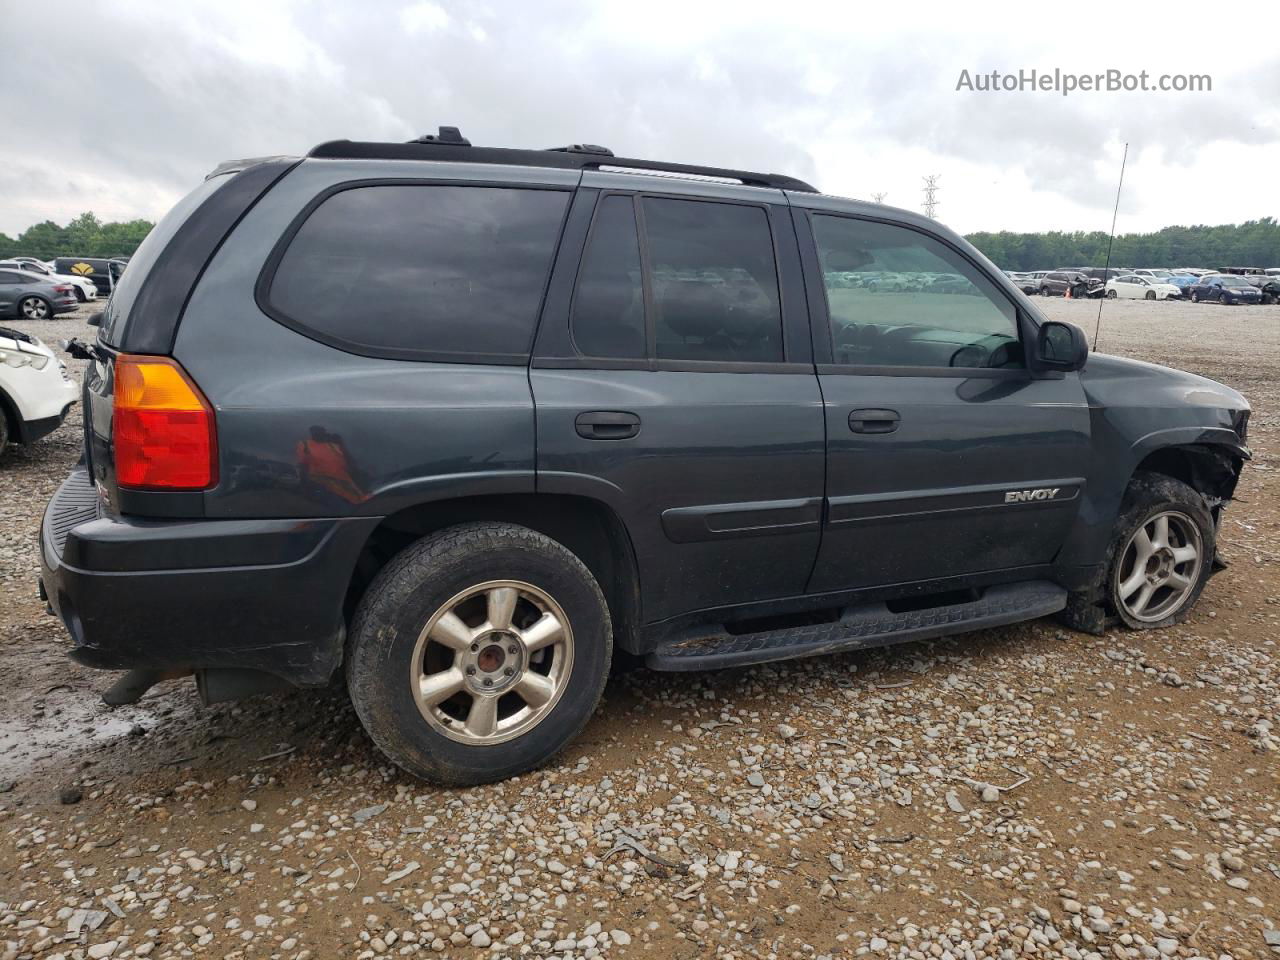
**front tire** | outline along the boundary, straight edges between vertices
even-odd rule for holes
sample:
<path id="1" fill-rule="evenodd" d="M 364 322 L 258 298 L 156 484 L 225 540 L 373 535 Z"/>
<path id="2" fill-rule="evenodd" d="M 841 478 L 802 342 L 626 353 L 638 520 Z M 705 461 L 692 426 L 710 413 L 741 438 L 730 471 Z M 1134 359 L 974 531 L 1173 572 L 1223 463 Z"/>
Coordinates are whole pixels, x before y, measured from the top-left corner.
<path id="1" fill-rule="evenodd" d="M 1154 291 L 1147 291 L 1145 295 L 1145 300 L 1152 301 L 1157 299 L 1156 295 Z"/>
<path id="2" fill-rule="evenodd" d="M 509 524 L 486 522 L 459 525 L 425 537 L 399 554 L 378 574 L 362 599 L 355 618 L 347 661 L 348 688 L 357 713 L 374 743 L 399 766 L 418 777 L 446 786 L 472 785 L 504 779 L 545 764 L 579 733 L 596 709 L 607 678 L 612 651 L 612 626 L 604 597 L 588 568 L 563 545 L 535 531 Z"/>
<path id="3" fill-rule="evenodd" d="M 1105 295 L 1107 299 L 1117 299 L 1118 295 L 1117 291 L 1114 289 L 1110 289 L 1112 290 L 1107 290 Z"/>
<path id="4" fill-rule="evenodd" d="M 1153 629 L 1182 622 L 1197 601 L 1211 573 L 1216 543 L 1216 528 L 1203 496 L 1186 484 L 1162 474 L 1142 473 L 1135 476 L 1127 492 L 1108 561 L 1106 585 L 1108 604 L 1124 623 L 1135 629 Z"/>

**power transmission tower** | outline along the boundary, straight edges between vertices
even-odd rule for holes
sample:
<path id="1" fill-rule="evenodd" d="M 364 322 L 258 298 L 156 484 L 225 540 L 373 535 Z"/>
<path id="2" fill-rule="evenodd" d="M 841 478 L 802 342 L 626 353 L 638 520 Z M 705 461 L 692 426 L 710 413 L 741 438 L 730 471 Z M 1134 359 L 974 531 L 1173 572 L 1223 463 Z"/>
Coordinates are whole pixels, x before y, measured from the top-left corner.
<path id="1" fill-rule="evenodd" d="M 878 204 L 882 204 L 887 194 L 886 192 L 879 192 L 875 193 L 872 193 L 872 198 L 874 203 Z"/>
<path id="2" fill-rule="evenodd" d="M 930 219 L 936 219 L 936 213 L 938 205 L 937 196 L 939 175 L 930 175 L 924 177 L 924 202 L 923 204 L 924 212 Z"/>

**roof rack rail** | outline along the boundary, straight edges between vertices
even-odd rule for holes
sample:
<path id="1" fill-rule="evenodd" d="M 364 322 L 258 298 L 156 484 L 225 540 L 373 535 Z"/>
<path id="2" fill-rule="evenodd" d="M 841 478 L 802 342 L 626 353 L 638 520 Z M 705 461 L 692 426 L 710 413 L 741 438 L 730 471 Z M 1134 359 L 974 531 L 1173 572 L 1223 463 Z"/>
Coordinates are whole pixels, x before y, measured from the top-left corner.
<path id="1" fill-rule="evenodd" d="M 817 194 L 817 189 L 804 181 L 784 175 L 619 157 L 606 148 L 591 144 L 579 144 L 542 150 L 482 147 L 475 147 L 459 133 L 458 128 L 442 126 L 438 135 L 427 135 L 406 143 L 394 143 L 335 140 L 316 145 L 306 156 L 313 158 L 338 159 L 392 159 L 466 162 L 585 170 L 607 168 L 611 173 L 631 170 L 642 173 L 733 181 L 746 185 Z"/>

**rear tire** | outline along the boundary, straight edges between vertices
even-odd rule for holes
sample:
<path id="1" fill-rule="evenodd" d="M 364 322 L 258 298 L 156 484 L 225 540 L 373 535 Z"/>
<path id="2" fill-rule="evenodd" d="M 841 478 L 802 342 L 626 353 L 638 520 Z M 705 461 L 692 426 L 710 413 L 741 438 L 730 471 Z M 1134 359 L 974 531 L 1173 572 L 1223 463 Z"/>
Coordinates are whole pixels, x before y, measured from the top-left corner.
<path id="1" fill-rule="evenodd" d="M 426 536 L 394 558 L 374 579 L 357 609 L 347 660 L 347 683 L 355 709 L 372 740 L 391 760 L 411 774 L 441 785 L 462 787 L 504 779 L 547 763 L 581 731 L 596 708 L 608 676 L 612 650 L 612 625 L 604 597 L 588 568 L 563 545 L 535 531 L 509 524 L 482 522 L 457 526 Z"/>
<path id="2" fill-rule="evenodd" d="M 9 442 L 10 430 L 7 412 L 4 407 L 4 403 L 0 403 L 0 456 L 3 456 Z"/>
<path id="3" fill-rule="evenodd" d="M 1187 485 L 1163 474 L 1139 473 L 1130 481 L 1108 558 L 1105 586 L 1108 607 L 1128 626 L 1135 629 L 1154 629 L 1182 622 L 1197 601 L 1211 573 L 1216 546 L 1215 524 L 1203 496 Z"/>
<path id="4" fill-rule="evenodd" d="M 1145 299 L 1149 301 L 1155 300 L 1157 299 L 1156 295 L 1154 291 L 1147 291 L 1145 295 Z"/>
<path id="5" fill-rule="evenodd" d="M 53 309 L 51 304 L 43 298 L 38 296 L 28 296 L 21 299 L 18 303 L 18 313 L 25 320 L 40 320 L 49 319 L 53 314 Z"/>

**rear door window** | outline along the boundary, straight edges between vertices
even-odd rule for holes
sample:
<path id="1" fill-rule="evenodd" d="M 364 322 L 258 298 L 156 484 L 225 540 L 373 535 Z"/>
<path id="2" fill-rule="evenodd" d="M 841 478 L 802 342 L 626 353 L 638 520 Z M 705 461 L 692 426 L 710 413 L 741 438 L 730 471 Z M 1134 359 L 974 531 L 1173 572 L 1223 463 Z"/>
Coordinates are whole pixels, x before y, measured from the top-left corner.
<path id="1" fill-rule="evenodd" d="M 584 357 L 678 362 L 751 363 L 783 361 L 782 321 L 777 267 L 768 213 L 763 207 L 751 204 L 611 194 L 599 201 L 579 271 L 571 316 L 571 331 L 577 351 Z"/>
<path id="2" fill-rule="evenodd" d="M 483 362 L 522 362 L 527 356 L 569 196 L 566 190 L 420 184 L 378 184 L 344 189 L 326 198 L 312 211 L 289 242 L 271 277 L 266 306 L 275 318 L 323 342 L 361 354 L 391 358 Z"/>
<path id="3" fill-rule="evenodd" d="M 651 277 L 657 359 L 733 362 L 781 362 L 784 358 L 780 301 L 776 262 L 767 212 L 761 207 L 741 204 L 649 197 L 642 200 Z"/>

